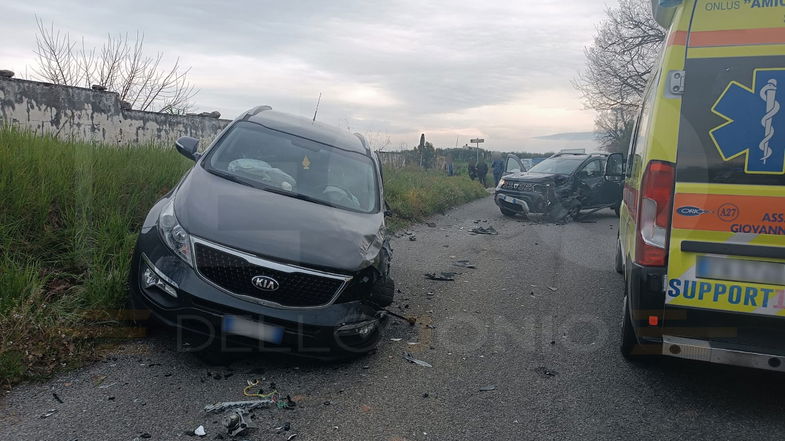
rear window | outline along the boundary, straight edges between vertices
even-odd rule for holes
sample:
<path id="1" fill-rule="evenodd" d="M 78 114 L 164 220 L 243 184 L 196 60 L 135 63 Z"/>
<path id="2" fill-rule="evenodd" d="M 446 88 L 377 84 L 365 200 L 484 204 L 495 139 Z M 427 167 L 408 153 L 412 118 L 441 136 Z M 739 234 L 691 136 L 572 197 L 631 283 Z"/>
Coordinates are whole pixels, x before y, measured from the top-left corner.
<path id="1" fill-rule="evenodd" d="M 785 56 L 765 57 L 705 58 L 688 59 L 686 63 L 687 80 L 686 89 L 682 102 L 677 172 L 679 182 L 758 185 L 785 185 Z"/>

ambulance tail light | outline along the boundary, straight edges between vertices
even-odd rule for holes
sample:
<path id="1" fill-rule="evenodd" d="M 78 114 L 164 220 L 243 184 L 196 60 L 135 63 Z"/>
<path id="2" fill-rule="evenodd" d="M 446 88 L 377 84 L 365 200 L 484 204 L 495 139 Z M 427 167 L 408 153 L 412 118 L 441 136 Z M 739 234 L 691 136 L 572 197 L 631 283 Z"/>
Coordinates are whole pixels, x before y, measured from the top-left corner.
<path id="1" fill-rule="evenodd" d="M 667 247 L 671 221 L 675 179 L 675 166 L 671 163 L 659 161 L 651 161 L 644 174 L 641 189 L 637 224 L 638 228 L 637 234 L 636 263 L 645 266 L 665 266 L 667 259 Z"/>

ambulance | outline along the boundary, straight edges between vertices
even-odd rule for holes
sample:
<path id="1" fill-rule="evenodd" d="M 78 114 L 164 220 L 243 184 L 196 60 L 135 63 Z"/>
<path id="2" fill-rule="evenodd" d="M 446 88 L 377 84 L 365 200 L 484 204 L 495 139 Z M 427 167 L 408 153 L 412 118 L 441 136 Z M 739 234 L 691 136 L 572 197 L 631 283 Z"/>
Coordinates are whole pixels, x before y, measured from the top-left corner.
<path id="1" fill-rule="evenodd" d="M 785 0 L 653 0 L 653 14 L 668 33 L 659 62 L 645 93 L 626 160 L 620 153 L 609 157 L 605 179 L 625 181 L 615 268 L 625 276 L 621 350 L 626 358 L 643 358 L 658 355 L 785 372 Z"/>

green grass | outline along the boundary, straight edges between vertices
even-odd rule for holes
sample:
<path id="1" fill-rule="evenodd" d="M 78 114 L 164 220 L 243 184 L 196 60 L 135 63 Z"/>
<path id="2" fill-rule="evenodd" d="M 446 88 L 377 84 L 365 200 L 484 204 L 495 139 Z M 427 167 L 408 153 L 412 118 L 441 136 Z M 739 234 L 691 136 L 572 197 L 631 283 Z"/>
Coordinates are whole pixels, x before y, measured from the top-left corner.
<path id="1" fill-rule="evenodd" d="M 171 149 L 152 146 L 125 148 L 64 141 L 0 127 L 0 303 L 0 385 L 9 385 L 22 380 L 46 377 L 58 370 L 89 358 L 97 343 L 118 330 L 118 312 L 123 306 L 127 295 L 126 280 L 137 233 L 149 208 L 176 184 L 192 163 Z M 386 198 L 395 215 L 390 221 L 391 228 L 398 228 L 429 215 L 487 194 L 480 185 L 464 176 L 448 177 L 441 173 L 408 169 L 385 171 Z"/>
<path id="2" fill-rule="evenodd" d="M 149 207 L 177 183 L 190 164 L 173 150 L 146 146 L 135 148 L 118 148 L 60 141 L 10 129 L 0 129 L 0 242 L 0 328 L 4 334 L 0 346 L 0 383 L 48 375 L 66 359 L 90 349 L 83 339 L 70 336 L 68 330 L 86 324 L 87 319 L 98 322 L 110 321 L 117 315 L 110 312 L 122 306 L 126 295 L 126 277 L 137 232 Z"/>
<path id="3" fill-rule="evenodd" d="M 476 181 L 472 181 L 466 176 L 459 176 L 447 177 L 444 173 L 437 171 L 425 171 L 413 168 L 405 169 L 384 169 L 385 191 L 385 198 L 394 215 L 388 223 L 392 230 L 399 229 L 410 223 L 421 220 L 425 217 L 435 213 L 442 213 L 450 208 L 487 195 L 486 190 Z"/>

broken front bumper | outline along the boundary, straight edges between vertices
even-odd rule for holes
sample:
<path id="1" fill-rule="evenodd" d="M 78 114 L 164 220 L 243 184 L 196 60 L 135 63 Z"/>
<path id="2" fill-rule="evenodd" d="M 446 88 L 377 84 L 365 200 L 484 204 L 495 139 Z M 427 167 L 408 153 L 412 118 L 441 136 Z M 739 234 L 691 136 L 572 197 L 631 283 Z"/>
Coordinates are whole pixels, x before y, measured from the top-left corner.
<path id="1" fill-rule="evenodd" d="M 504 209 L 525 213 L 544 213 L 547 209 L 548 205 L 546 197 L 542 194 L 534 192 L 513 192 L 501 190 L 497 190 L 494 199 L 497 206 Z"/>
<path id="2" fill-rule="evenodd" d="M 162 242 L 155 227 L 140 234 L 133 258 L 129 282 L 131 300 L 135 310 L 148 310 L 156 320 L 177 330 L 178 334 L 183 331 L 202 336 L 204 344 L 220 344 L 225 351 L 254 349 L 289 352 L 318 357 L 330 357 L 345 354 L 369 352 L 378 343 L 380 332 L 387 320 L 383 312 L 359 300 L 341 298 L 326 306 L 310 308 L 279 308 L 252 302 L 226 292 L 203 278 L 190 266 L 177 257 Z M 157 277 L 157 283 L 150 282 Z"/>

